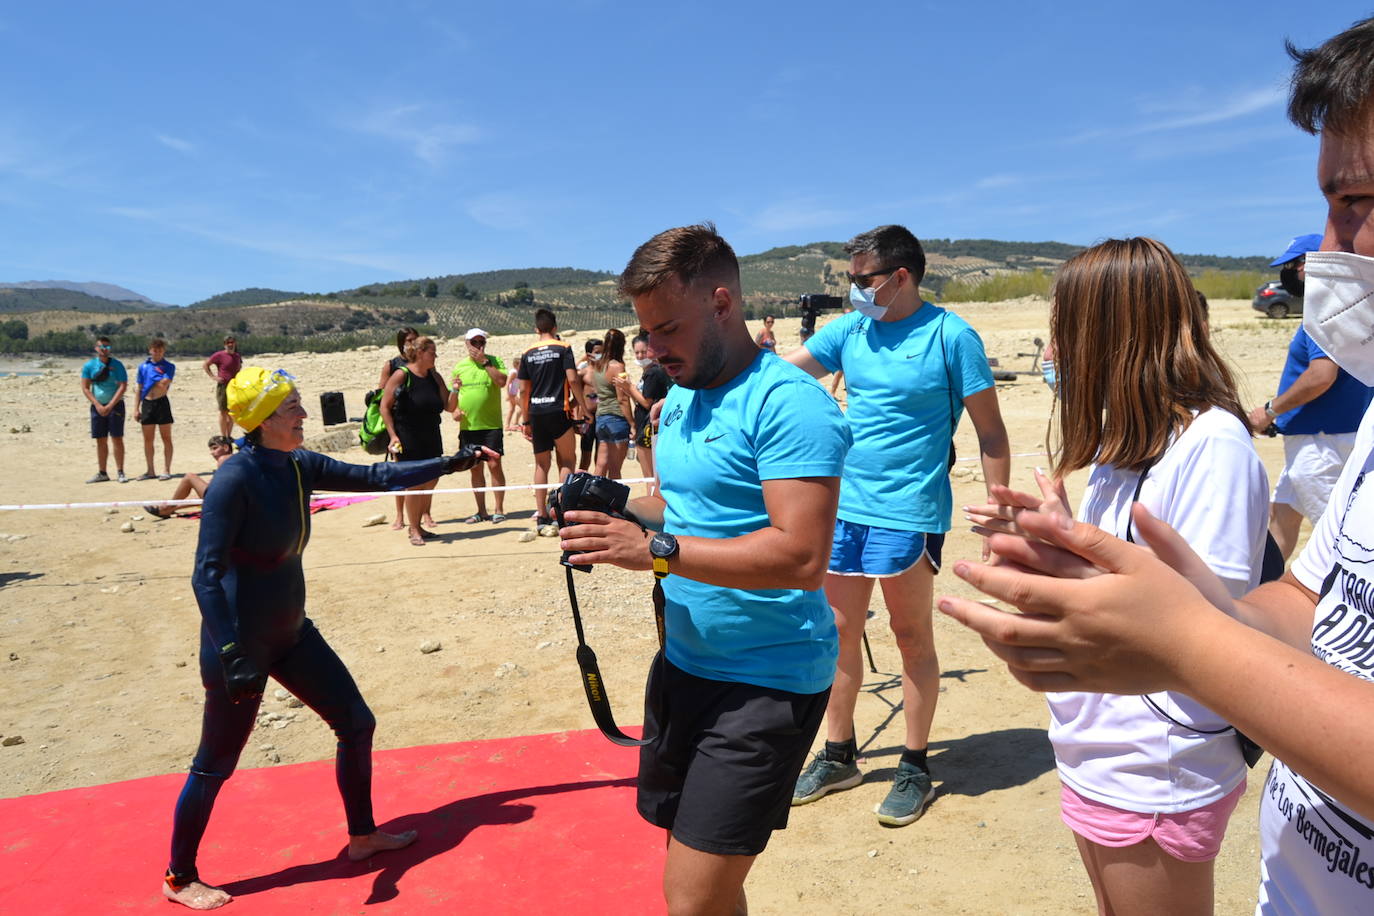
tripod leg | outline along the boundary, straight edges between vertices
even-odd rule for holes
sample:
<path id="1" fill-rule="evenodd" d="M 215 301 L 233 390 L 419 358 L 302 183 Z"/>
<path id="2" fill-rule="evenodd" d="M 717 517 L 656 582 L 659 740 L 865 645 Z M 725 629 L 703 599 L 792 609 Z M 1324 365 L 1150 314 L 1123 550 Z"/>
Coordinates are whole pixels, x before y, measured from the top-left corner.
<path id="1" fill-rule="evenodd" d="M 863 633 L 863 644 L 866 652 L 871 673 L 877 673 L 877 669 L 874 661 L 870 643 L 866 631 Z"/>

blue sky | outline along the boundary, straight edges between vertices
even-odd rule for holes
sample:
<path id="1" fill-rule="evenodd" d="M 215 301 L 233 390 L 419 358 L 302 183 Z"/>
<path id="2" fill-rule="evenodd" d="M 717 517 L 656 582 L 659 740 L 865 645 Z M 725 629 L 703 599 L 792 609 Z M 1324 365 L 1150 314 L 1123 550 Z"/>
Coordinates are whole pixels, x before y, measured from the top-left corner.
<path id="1" fill-rule="evenodd" d="M 637 243 L 669 226 L 712 218 L 741 254 L 821 239 L 841 240 L 879 223 L 903 222 L 920 236 L 1090 242 L 1108 236 L 1148 233 L 1188 253 L 1277 254 L 1294 234 L 1320 231 L 1324 211 L 1313 178 L 1317 142 L 1289 125 L 1282 112 L 1289 67 L 1282 41 L 1312 47 L 1369 11 L 1349 3 L 866 3 L 640 3 L 240 2 L 232 5 L 136 2 L 26 3 L 0 6 L 0 280 L 100 280 L 178 305 L 249 285 L 322 292 L 382 281 L 510 267 L 565 266 L 619 270 Z"/>

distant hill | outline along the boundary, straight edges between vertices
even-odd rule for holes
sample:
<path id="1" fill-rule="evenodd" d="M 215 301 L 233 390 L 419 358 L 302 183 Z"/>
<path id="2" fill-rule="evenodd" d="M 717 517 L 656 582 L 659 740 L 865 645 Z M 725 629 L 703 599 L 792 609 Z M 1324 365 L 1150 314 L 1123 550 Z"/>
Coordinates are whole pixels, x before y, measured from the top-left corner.
<path id="1" fill-rule="evenodd" d="M 0 287 L 0 313 L 66 310 L 103 313 L 160 310 L 164 308 L 145 300 L 126 301 L 122 302 L 63 288 L 29 287 Z"/>
<path id="2" fill-rule="evenodd" d="M 135 302 L 154 307 L 172 307 L 163 303 L 159 303 L 137 292 L 112 284 L 96 282 L 48 281 L 23 281 L 11 283 L 0 281 L 0 288 L 33 289 L 60 289 L 84 293 L 88 295 L 126 303 Z"/>
<path id="3" fill-rule="evenodd" d="M 305 293 L 262 288 L 249 288 L 218 294 L 191 304 L 187 308 L 221 308 L 269 304 L 307 297 Z"/>

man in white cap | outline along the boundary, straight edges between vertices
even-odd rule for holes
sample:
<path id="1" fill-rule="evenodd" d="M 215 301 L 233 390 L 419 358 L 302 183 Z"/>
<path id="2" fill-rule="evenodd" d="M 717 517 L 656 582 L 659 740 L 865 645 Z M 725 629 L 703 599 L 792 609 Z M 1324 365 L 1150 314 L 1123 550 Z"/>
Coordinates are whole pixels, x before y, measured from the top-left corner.
<path id="1" fill-rule="evenodd" d="M 499 357 L 486 353 L 487 332 L 475 326 L 465 333 L 467 356 L 456 364 L 451 373 L 452 385 L 459 395 L 458 407 L 454 415 L 460 423 L 460 445 L 484 446 L 499 456 L 490 462 L 492 484 L 497 487 L 505 487 L 506 481 L 500 458 L 503 453 L 502 392 L 508 378 L 506 367 Z M 504 491 L 499 489 L 493 494 L 494 514 L 488 515 L 486 509 L 486 493 L 474 493 L 477 512 L 465 520 L 469 525 L 484 521 L 499 523 L 506 521 L 504 511 Z M 472 466 L 472 483 L 474 488 L 486 487 L 485 464 L 478 462 Z"/>
<path id="2" fill-rule="evenodd" d="M 1272 495 L 1269 529 L 1286 562 L 1295 547 L 1304 516 L 1314 525 L 1325 510 L 1329 495 L 1352 450 L 1359 421 L 1371 399 L 1371 391 L 1333 361 L 1311 338 L 1300 324 L 1293 337 L 1275 397 L 1250 411 L 1249 421 L 1257 433 L 1273 425 L 1284 438 L 1285 464 Z M 1284 286 L 1296 295 L 1303 295 L 1306 255 L 1319 249 L 1323 237 L 1319 234 L 1295 236 L 1284 253 L 1269 264 L 1281 268 Z"/>

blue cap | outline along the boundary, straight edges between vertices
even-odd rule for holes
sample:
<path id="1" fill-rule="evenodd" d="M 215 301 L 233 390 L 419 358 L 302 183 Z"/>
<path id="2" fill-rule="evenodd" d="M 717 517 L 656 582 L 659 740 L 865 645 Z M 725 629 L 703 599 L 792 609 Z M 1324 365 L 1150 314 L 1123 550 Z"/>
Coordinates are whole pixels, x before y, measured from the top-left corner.
<path id="1" fill-rule="evenodd" d="M 1321 234 L 1314 233 L 1294 237 L 1285 252 L 1269 264 L 1270 267 L 1277 267 L 1287 263 L 1310 252 L 1319 250 L 1323 238 Z"/>

